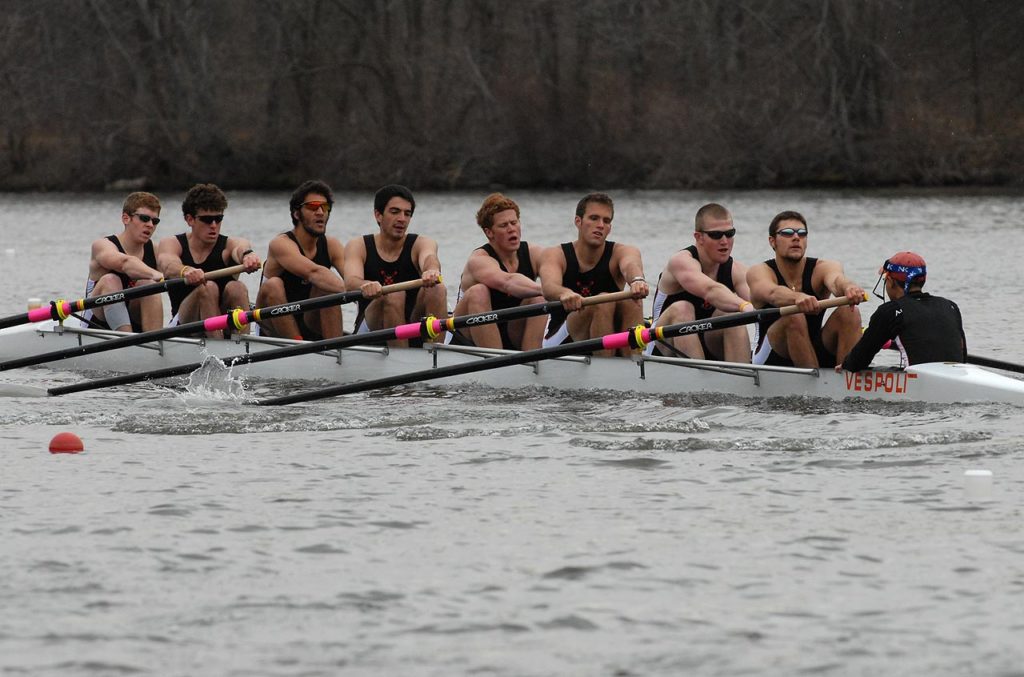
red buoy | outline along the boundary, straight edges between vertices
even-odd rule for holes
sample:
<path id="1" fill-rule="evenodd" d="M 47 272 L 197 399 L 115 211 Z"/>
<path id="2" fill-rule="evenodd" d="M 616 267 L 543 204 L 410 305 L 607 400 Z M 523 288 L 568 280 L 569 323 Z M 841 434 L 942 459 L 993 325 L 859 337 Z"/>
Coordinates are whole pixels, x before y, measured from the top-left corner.
<path id="1" fill-rule="evenodd" d="M 84 450 L 83 441 L 76 434 L 69 432 L 60 432 L 51 439 L 49 446 L 50 453 L 78 453 Z"/>

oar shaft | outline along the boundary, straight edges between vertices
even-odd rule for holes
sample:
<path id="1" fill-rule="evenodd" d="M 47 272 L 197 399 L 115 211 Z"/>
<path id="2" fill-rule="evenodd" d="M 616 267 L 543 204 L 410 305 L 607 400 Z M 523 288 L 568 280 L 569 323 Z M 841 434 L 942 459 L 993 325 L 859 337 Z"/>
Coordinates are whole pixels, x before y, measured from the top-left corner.
<path id="1" fill-rule="evenodd" d="M 231 327 L 239 328 L 260 319 L 293 314 L 354 301 L 362 297 L 361 291 L 354 290 L 248 311 L 240 311 L 195 322 L 78 346 L 44 354 L 14 359 L 0 364 L 0 371 L 29 366 L 103 352 L 193 333 L 221 330 Z M 422 286 L 422 279 L 385 286 L 384 293 L 407 290 Z"/>
<path id="2" fill-rule="evenodd" d="M 1024 365 L 1007 362 L 992 358 L 968 354 L 966 361 L 972 364 L 1017 373 L 1024 373 Z"/>
<path id="3" fill-rule="evenodd" d="M 512 307 L 496 311 L 454 317 L 443 320 L 434 318 L 391 328 L 298 344 L 259 352 L 249 352 L 222 360 L 227 367 L 257 363 L 312 353 L 360 345 L 378 343 L 398 338 L 420 338 L 431 330 L 437 335 L 446 330 L 453 330 L 465 327 L 513 320 L 545 314 L 561 306 L 559 301 Z M 202 366 L 202 361 L 134 374 L 127 374 L 51 388 L 47 392 L 51 395 L 60 395 L 171 377 L 191 373 Z M 584 306 L 633 298 L 631 292 L 625 291 L 584 298 Z"/>
<path id="4" fill-rule="evenodd" d="M 668 336 L 679 336 L 744 325 L 760 319 L 778 315 L 788 315 L 801 312 L 797 306 L 786 306 L 718 316 L 651 329 L 638 327 L 633 330 L 541 349 L 483 359 L 475 362 L 430 369 L 383 378 L 334 386 L 311 392 L 299 393 L 258 401 L 257 405 L 283 405 L 430 380 L 462 375 L 493 369 L 561 357 L 567 355 L 630 347 L 638 348 L 654 340 L 659 340 Z M 852 302 L 844 297 L 823 300 L 819 306 L 827 308 L 846 305 Z"/>
<path id="5" fill-rule="evenodd" d="M 56 300 L 25 313 L 0 319 L 0 329 L 13 326 L 50 320 L 62 321 L 75 312 L 80 312 L 99 306 L 128 301 L 163 292 L 185 284 L 184 278 L 179 277 L 141 286 L 133 287 L 109 294 L 79 299 L 74 301 Z M 206 273 L 206 279 L 217 279 L 238 274 L 245 271 L 245 266 L 238 265 Z"/>

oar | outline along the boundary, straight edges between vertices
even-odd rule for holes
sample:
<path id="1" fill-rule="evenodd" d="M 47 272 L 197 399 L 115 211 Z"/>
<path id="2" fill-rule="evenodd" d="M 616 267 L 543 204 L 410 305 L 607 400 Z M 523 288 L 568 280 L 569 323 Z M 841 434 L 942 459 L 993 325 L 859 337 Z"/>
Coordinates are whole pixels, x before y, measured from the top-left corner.
<path id="1" fill-rule="evenodd" d="M 399 385 L 454 376 L 554 358 L 576 353 L 587 353 L 602 349 L 615 350 L 628 347 L 638 349 L 655 340 L 661 341 L 675 337 L 748 324 L 761 319 L 803 312 L 795 305 L 716 316 L 705 319 L 651 328 L 638 326 L 628 331 L 536 350 L 484 359 L 474 362 L 435 368 L 389 377 L 334 386 L 315 391 L 300 393 L 257 401 L 257 405 L 281 405 L 320 399 Z M 823 309 L 850 304 L 850 300 L 844 296 L 822 300 L 818 306 Z"/>
<path id="2" fill-rule="evenodd" d="M 1024 365 L 1007 362 L 992 358 L 968 354 L 966 362 L 978 365 L 1016 373 L 1024 373 Z"/>
<path id="3" fill-rule="evenodd" d="M 299 301 L 245 311 L 237 309 L 231 313 L 217 316 L 208 319 L 83 345 L 43 354 L 19 358 L 0 363 L 0 371 L 29 366 L 102 352 L 197 332 L 222 330 L 230 328 L 241 329 L 246 325 L 265 318 L 284 316 L 350 302 L 363 298 L 361 291 L 356 290 L 310 298 Z M 384 287 L 382 291 L 389 292 L 403 291 L 420 287 L 423 283 L 421 278 Z"/>
<path id="4" fill-rule="evenodd" d="M 445 330 L 454 331 L 461 328 L 508 321 L 550 313 L 561 306 L 560 301 L 554 301 L 443 319 L 432 318 L 391 328 L 298 344 L 281 348 L 244 354 L 222 359 L 226 367 L 263 362 L 310 353 L 366 344 L 379 343 L 393 339 L 432 338 L 438 336 Z M 171 377 L 190 373 L 203 366 L 202 361 L 188 364 L 132 374 L 120 375 L 51 388 L 47 391 L 49 395 L 60 395 Z M 632 298 L 632 291 L 623 291 L 584 298 L 583 305 L 590 305 Z"/>
<path id="5" fill-rule="evenodd" d="M 187 284 L 182 276 L 151 284 L 134 287 L 110 294 L 79 299 L 74 301 L 54 300 L 48 304 L 21 314 L 0 318 L 0 329 L 28 323 L 42 322 L 48 320 L 63 321 L 71 316 L 73 312 L 79 312 L 99 306 L 122 302 L 163 292 Z M 242 264 L 206 273 L 204 279 L 217 279 L 238 274 L 246 270 Z"/>

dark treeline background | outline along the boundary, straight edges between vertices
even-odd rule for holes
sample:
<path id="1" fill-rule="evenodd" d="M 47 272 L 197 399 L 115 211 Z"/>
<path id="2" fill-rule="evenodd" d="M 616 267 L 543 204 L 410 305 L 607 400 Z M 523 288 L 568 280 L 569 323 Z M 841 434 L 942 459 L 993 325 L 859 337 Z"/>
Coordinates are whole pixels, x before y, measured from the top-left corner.
<path id="1" fill-rule="evenodd" d="M 227 187 L 279 188 L 316 175 L 344 188 L 367 188 L 396 180 L 417 188 L 510 186 L 693 187 L 719 186 L 1021 184 L 1024 151 L 1024 2 L 1018 0 L 434 0 L 5 0 L 0 3 L 0 189 L 96 189 L 127 178 L 158 189 L 211 179 Z"/>

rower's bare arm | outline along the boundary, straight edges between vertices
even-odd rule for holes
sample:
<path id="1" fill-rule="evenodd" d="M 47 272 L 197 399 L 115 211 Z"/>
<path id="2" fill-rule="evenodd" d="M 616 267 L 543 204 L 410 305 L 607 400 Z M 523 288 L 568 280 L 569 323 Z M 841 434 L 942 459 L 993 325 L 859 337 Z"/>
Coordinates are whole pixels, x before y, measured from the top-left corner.
<path id="1" fill-rule="evenodd" d="M 150 267 L 137 257 L 121 253 L 113 243 L 104 238 L 94 242 L 92 248 L 92 257 L 101 268 L 110 271 L 123 273 L 133 280 L 147 280 L 160 281 L 165 276 L 158 270 Z"/>
<path id="2" fill-rule="evenodd" d="M 344 266 L 342 274 L 348 291 L 362 291 L 364 296 L 368 298 L 374 298 L 380 295 L 381 285 L 377 282 L 365 280 L 365 265 L 367 253 L 363 237 L 354 237 L 344 247 Z"/>
<path id="3" fill-rule="evenodd" d="M 861 287 L 845 276 L 842 266 L 838 261 L 820 259 L 815 269 L 815 277 L 817 277 L 820 269 L 822 286 L 835 296 L 848 298 L 852 304 L 857 304 L 864 300 L 865 292 Z M 819 285 L 815 284 L 816 290 Z"/>
<path id="4" fill-rule="evenodd" d="M 441 278 L 441 266 L 438 255 L 438 247 L 436 241 L 431 238 L 420 235 L 413 246 L 412 256 L 418 265 L 425 287 L 431 287 L 439 283 Z"/>
<path id="5" fill-rule="evenodd" d="M 345 245 L 339 240 L 329 236 L 327 239 L 329 256 L 333 268 L 344 278 L 345 254 Z"/>
<path id="6" fill-rule="evenodd" d="M 270 254 L 283 269 L 307 281 L 312 285 L 329 293 L 337 293 L 346 291 L 344 280 L 330 269 L 315 263 L 303 255 L 297 244 L 288 238 L 274 238 L 270 246 Z"/>
<path id="7" fill-rule="evenodd" d="M 733 286 L 735 290 L 735 294 L 741 301 L 739 310 L 744 311 L 752 310 L 751 294 L 747 281 L 747 272 L 748 270 L 746 266 L 734 260 L 732 270 Z"/>
<path id="8" fill-rule="evenodd" d="M 542 253 L 540 266 L 538 270 L 544 297 L 550 301 L 561 301 L 563 296 L 574 293 L 563 285 L 563 280 L 566 269 L 566 260 L 561 247 L 556 245 L 548 248 Z"/>
<path id="9" fill-rule="evenodd" d="M 618 268 L 622 275 L 626 286 L 633 294 L 635 298 L 645 298 L 649 293 L 649 287 L 645 279 L 643 264 L 640 250 L 633 245 L 616 245 L 615 253 L 618 257 Z M 616 263 L 612 261 L 613 271 Z"/>
<path id="10" fill-rule="evenodd" d="M 245 270 L 250 273 L 258 270 L 261 264 L 260 257 L 253 250 L 251 242 L 245 238 L 237 238 L 233 237 L 228 239 L 224 253 L 224 263 L 230 265 L 245 265 Z"/>
<path id="11" fill-rule="evenodd" d="M 493 289 L 520 299 L 541 295 L 542 291 L 541 284 L 519 273 L 510 273 L 502 270 L 497 260 L 487 254 L 482 250 L 476 250 L 467 262 L 466 269 L 474 281 Z"/>
<path id="12" fill-rule="evenodd" d="M 180 243 L 176 237 L 171 236 L 161 239 L 157 246 L 157 260 L 158 268 L 166 278 L 179 277 L 184 264 L 180 258 L 182 253 Z"/>
<path id="13" fill-rule="evenodd" d="M 700 263 L 692 256 L 684 250 L 673 255 L 670 260 L 668 266 L 669 273 L 681 289 L 701 298 L 707 299 L 716 286 L 721 286 L 713 279 L 703 273 Z M 668 293 L 678 291 L 677 288 Z"/>
<path id="14" fill-rule="evenodd" d="M 747 273 L 747 281 L 751 301 L 758 309 L 768 305 L 779 307 L 787 305 L 796 305 L 801 299 L 814 298 L 808 295 L 794 291 L 778 284 L 773 270 L 762 262 L 750 268 Z"/>
<path id="15" fill-rule="evenodd" d="M 732 280 L 735 292 L 723 284 L 706 276 L 701 272 L 701 276 L 710 283 L 706 294 L 700 296 L 716 308 L 724 312 L 732 312 L 749 311 L 753 309 L 753 305 L 750 300 L 750 291 L 746 279 L 747 268 L 734 260 L 732 268 Z M 699 268 L 699 264 L 695 263 Z"/>

